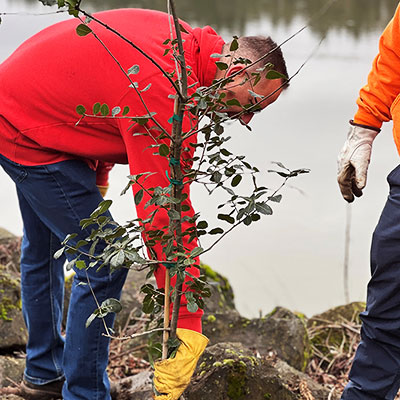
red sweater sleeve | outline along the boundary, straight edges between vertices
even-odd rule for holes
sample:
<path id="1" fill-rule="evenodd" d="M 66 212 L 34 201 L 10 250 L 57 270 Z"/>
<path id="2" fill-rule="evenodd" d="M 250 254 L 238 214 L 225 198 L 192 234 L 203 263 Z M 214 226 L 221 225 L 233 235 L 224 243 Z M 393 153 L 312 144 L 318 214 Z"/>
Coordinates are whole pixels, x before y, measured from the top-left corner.
<path id="1" fill-rule="evenodd" d="M 397 96 L 400 92 L 400 30 L 400 5 L 399 5 L 393 18 L 385 29 L 379 41 L 379 52 L 374 60 L 371 71 L 368 77 L 368 83 L 360 90 L 360 94 L 357 103 L 359 108 L 354 118 L 356 123 L 372 126 L 380 128 L 383 122 L 389 121 L 391 118 L 390 107 Z"/>

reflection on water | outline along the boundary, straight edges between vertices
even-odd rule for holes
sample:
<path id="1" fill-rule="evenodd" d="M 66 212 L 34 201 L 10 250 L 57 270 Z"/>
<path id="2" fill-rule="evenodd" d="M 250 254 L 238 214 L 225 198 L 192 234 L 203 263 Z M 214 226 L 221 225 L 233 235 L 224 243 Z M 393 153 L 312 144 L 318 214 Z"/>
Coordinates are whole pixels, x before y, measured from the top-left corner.
<path id="1" fill-rule="evenodd" d="M 200 1 L 176 0 L 177 9 L 181 18 L 191 22 L 195 22 L 199 25 L 210 25 L 219 30 L 226 30 L 241 34 L 245 31 L 246 24 L 258 19 L 269 19 L 273 25 L 286 25 L 290 24 L 299 17 L 307 21 L 320 11 L 329 0 L 253 0 L 246 2 L 239 0 L 204 0 Z M 311 29 L 316 35 L 323 36 L 329 29 L 343 29 L 350 34 L 357 37 L 364 32 L 380 29 L 390 19 L 398 2 L 397 0 L 337 0 L 325 15 L 312 22 Z M 162 10 L 166 9 L 166 0 L 84 0 L 82 5 L 94 11 L 113 8 L 130 7 L 138 7 Z M 35 3 L 39 0 L 13 0 L 17 3 Z"/>

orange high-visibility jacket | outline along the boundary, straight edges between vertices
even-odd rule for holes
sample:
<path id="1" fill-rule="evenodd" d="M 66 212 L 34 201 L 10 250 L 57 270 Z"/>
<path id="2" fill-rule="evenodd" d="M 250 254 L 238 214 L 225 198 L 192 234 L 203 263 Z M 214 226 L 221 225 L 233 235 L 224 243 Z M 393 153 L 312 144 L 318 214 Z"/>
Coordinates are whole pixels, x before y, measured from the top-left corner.
<path id="1" fill-rule="evenodd" d="M 354 122 L 357 123 L 380 128 L 383 122 L 393 120 L 394 125 L 393 130 L 394 138 L 399 154 L 400 152 L 400 46 L 400 3 L 393 18 L 388 24 L 380 38 L 379 45 L 379 52 L 373 62 L 373 65 L 368 77 L 368 83 L 360 90 L 360 94 L 357 103 L 359 108 L 354 117 Z"/>

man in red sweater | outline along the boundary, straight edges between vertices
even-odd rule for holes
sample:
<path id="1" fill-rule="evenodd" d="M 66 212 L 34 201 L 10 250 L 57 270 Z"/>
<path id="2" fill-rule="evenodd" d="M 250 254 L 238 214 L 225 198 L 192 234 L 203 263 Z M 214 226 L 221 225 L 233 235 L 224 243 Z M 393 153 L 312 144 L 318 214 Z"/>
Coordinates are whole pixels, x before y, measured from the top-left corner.
<path id="1" fill-rule="evenodd" d="M 0 165 L 15 182 L 24 226 L 21 263 L 21 285 L 23 313 L 29 333 L 25 374 L 22 386 L 25 396 L 32 399 L 58 398 L 62 395 L 65 400 L 92 399 L 110 399 L 108 378 L 106 373 L 109 339 L 103 336 L 103 321 L 97 318 L 87 329 L 84 322 L 97 307 L 87 283 L 88 277 L 99 303 L 110 297 L 119 298 L 127 273 L 124 268 L 110 274 L 108 267 L 98 271 L 77 269 L 72 288 L 65 339 L 60 332 L 63 297 L 63 258 L 54 260 L 53 255 L 66 235 L 73 232 L 80 232 L 75 242 L 88 236 L 90 231 L 79 226 L 79 221 L 89 215 L 103 199 L 97 186 L 106 187 L 109 166 L 115 163 L 129 164 L 131 173 L 154 172 L 146 181 L 146 187 L 169 186 L 165 171 L 169 169 L 167 158 L 154 155 L 150 147 L 157 139 L 149 135 L 134 135 L 153 131 L 156 125 L 170 132 L 171 125 L 168 121 L 173 113 L 173 89 L 169 81 L 151 61 L 130 45 L 95 21 L 89 25 L 104 45 L 92 34 L 82 37 L 75 33 L 80 20 L 73 19 L 50 26 L 23 43 L 0 67 Z M 243 105 L 255 102 L 249 90 L 253 90 L 250 74 L 256 67 L 246 70 L 244 64 L 234 63 L 225 71 L 217 70 L 213 53 L 229 54 L 229 46 L 209 27 L 194 29 L 182 21 L 186 64 L 191 68 L 188 85 L 192 94 L 199 86 L 210 86 L 213 80 L 232 75 L 232 82 L 224 90 L 228 98 L 235 98 Z M 167 72 L 173 72 L 175 67 L 172 57 L 163 55 L 166 47 L 163 43 L 170 35 L 168 16 L 162 12 L 134 9 L 99 12 L 96 17 L 131 40 L 148 54 Z M 181 356 L 194 359 L 185 383 L 174 382 L 167 388 L 161 383 L 156 389 L 165 394 L 155 398 L 173 400 L 178 398 L 188 383 L 196 363 L 207 342 L 201 334 L 201 311 L 189 313 L 183 301 L 177 327 L 182 330 L 180 337 L 194 353 Z M 270 38 L 248 37 L 239 39 L 240 46 L 235 55 L 255 60 L 277 46 Z M 109 104 L 110 108 L 130 106 L 130 118 L 114 117 L 102 118 L 85 116 L 77 125 L 76 105 L 80 104 L 90 111 L 96 102 Z M 285 83 L 282 79 L 270 80 L 263 78 L 255 87 L 258 94 L 267 97 L 259 106 L 264 108 L 277 99 Z M 263 63 L 271 62 L 277 71 L 286 76 L 286 67 L 280 49 L 275 49 Z M 119 67 L 127 71 L 134 65 L 138 65 L 134 79 L 142 93 L 143 102 Z M 149 111 L 157 113 L 146 125 L 132 124 L 131 116 L 145 116 Z M 167 213 L 158 212 L 152 227 L 162 227 L 168 224 Z M 151 207 L 144 209 L 145 199 L 137 206 L 137 215 L 143 219 L 152 211 Z M 158 287 L 164 286 L 165 268 L 161 266 L 155 271 Z M 243 109 L 237 105 L 224 110 L 232 119 Z M 183 161 L 193 157 L 193 146 L 184 145 Z M 188 131 L 195 120 L 184 117 L 183 130 Z M 246 125 L 254 114 L 247 112 L 238 117 Z M 191 250 L 198 245 L 195 241 L 183 244 Z M 108 326 L 112 326 L 114 316 L 108 315 L 105 319 Z M 190 267 L 190 272 L 198 277 L 198 268 Z M 158 382 L 163 382 L 163 372 L 158 371 Z M 162 258 L 161 249 L 155 246 L 157 257 Z M 96 249 L 96 255 L 102 251 L 100 244 Z M 192 207 L 185 215 L 194 215 Z M 190 206 L 190 196 L 184 202 Z"/>

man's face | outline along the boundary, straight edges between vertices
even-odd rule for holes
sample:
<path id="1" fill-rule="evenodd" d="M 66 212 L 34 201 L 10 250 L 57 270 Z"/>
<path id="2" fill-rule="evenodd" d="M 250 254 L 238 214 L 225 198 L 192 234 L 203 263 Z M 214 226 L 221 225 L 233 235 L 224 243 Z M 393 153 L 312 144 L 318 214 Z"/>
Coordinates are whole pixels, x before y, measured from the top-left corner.
<path id="1" fill-rule="evenodd" d="M 282 85 L 282 79 L 277 79 L 271 80 L 262 77 L 260 81 L 255 86 L 253 85 L 254 77 L 248 71 L 244 71 L 233 78 L 233 82 L 227 84 L 221 91 L 227 95 L 224 99 L 225 102 L 232 99 L 237 99 L 242 106 L 252 105 L 259 103 L 258 111 L 252 112 L 243 112 L 243 108 L 238 105 L 234 105 L 226 107 L 222 111 L 227 113 L 232 118 L 238 118 L 242 124 L 248 124 L 252 118 L 255 112 L 258 112 L 275 102 L 283 90 L 278 88 Z M 262 101 L 262 98 L 253 96 L 249 91 L 249 90 L 256 93 L 261 96 L 269 98 Z M 236 116 L 241 112 L 241 116 Z"/>

